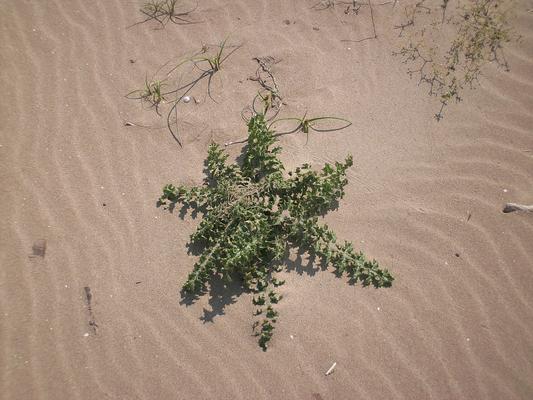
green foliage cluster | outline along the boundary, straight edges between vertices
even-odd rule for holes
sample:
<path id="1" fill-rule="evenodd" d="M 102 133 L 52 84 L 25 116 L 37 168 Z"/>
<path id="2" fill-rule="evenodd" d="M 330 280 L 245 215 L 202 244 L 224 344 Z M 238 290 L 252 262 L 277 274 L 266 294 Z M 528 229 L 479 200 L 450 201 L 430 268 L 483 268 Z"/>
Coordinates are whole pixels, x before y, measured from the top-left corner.
<path id="1" fill-rule="evenodd" d="M 203 186 L 193 187 L 166 185 L 159 203 L 173 209 L 177 202 L 204 213 L 196 231 L 190 238 L 191 244 L 198 245 L 203 249 L 199 258 L 183 287 L 185 292 L 191 294 L 202 294 L 212 278 L 218 276 L 230 281 L 236 279 L 243 284 L 244 288 L 253 292 L 254 315 L 260 319 L 254 322 L 254 332 L 259 338 L 259 344 L 265 351 L 272 336 L 278 316 L 276 305 L 281 299 L 278 289 L 284 282 L 275 277 L 279 271 L 290 247 L 313 254 L 324 265 L 332 265 L 339 277 L 346 273 L 352 283 L 359 282 L 366 286 L 389 287 L 394 279 L 386 269 L 381 269 L 376 261 L 367 259 L 363 253 L 356 252 L 350 242 L 337 242 L 335 233 L 326 225 L 320 223 L 319 218 L 335 206 L 344 193 L 344 188 L 347 183 L 346 172 L 353 162 L 350 156 L 343 162 L 337 162 L 333 165 L 325 164 L 321 171 L 313 171 L 308 163 L 287 174 L 279 157 L 282 148 L 275 146 L 276 139 L 266 122 L 263 113 L 252 116 L 248 124 L 248 145 L 244 148 L 242 164 L 226 164 L 228 156 L 217 144 L 210 145 L 206 162 L 208 177 Z"/>
<path id="2" fill-rule="evenodd" d="M 453 9 L 449 18 L 445 18 L 445 12 L 450 8 L 448 0 L 444 0 L 440 7 L 442 17 L 426 26 L 415 28 L 415 16 L 419 14 L 431 15 L 434 10 L 423 5 L 425 0 L 419 1 L 406 13 L 408 21 L 396 27 L 401 29 L 400 36 L 407 28 L 416 29 L 407 44 L 393 54 L 400 55 L 405 63 L 412 64 L 413 68 L 408 70 L 409 76 L 418 75 L 421 83 L 428 84 L 429 94 L 439 97 L 441 104 L 440 110 L 435 116 L 439 121 L 443 116 L 443 110 L 452 101 L 461 102 L 461 94 L 465 88 L 471 88 L 475 86 L 485 64 L 493 62 L 508 72 L 509 68 L 503 52 L 504 45 L 516 38 L 511 29 L 508 12 L 503 6 L 504 0 L 471 0 L 463 5 L 458 5 Z M 452 26 L 455 30 L 452 41 L 448 43 L 444 55 L 439 50 L 440 46 L 437 38 L 442 29 L 448 29 L 446 25 Z"/>
<path id="3" fill-rule="evenodd" d="M 176 0 L 151 0 L 143 4 L 139 11 L 140 11 L 146 19 L 131 26 L 137 25 L 152 20 L 156 21 L 163 27 L 169 22 L 180 25 L 191 24 L 196 23 L 188 18 L 190 13 L 196 10 L 197 6 L 187 11 L 178 11 L 178 8 L 182 5 Z"/>
<path id="4" fill-rule="evenodd" d="M 207 94 L 212 100 L 216 102 L 211 93 L 211 83 L 214 75 L 220 71 L 226 59 L 232 55 L 240 46 L 231 46 L 232 50 L 226 51 L 228 47 L 226 38 L 220 44 L 212 46 L 212 51 L 208 45 L 204 44 L 201 49 L 183 59 L 174 65 L 171 65 L 166 73 L 160 72 L 163 68 L 167 67 L 168 63 L 159 68 L 152 79 L 145 78 L 144 86 L 140 89 L 134 90 L 127 94 L 126 98 L 135 100 L 139 100 L 144 104 L 148 104 L 150 108 L 154 108 L 159 116 L 160 114 L 160 107 L 166 103 L 170 104 L 170 108 L 166 111 L 166 116 L 167 128 L 178 144 L 183 146 L 178 134 L 177 124 L 178 122 L 178 114 L 177 107 L 188 94 L 202 81 L 207 80 Z M 182 69 L 190 65 L 197 74 L 188 82 L 182 83 L 179 75 Z M 164 75 L 164 79 L 156 79 L 154 76 L 160 73 Z"/>
<path id="5" fill-rule="evenodd" d="M 159 115 L 159 108 L 160 104 L 166 100 L 163 88 L 164 88 L 165 84 L 163 81 L 157 80 L 148 80 L 148 76 L 145 79 L 145 86 L 141 89 L 135 90 L 127 94 L 126 98 L 138 100 L 149 105 L 150 108 L 154 108 Z"/>

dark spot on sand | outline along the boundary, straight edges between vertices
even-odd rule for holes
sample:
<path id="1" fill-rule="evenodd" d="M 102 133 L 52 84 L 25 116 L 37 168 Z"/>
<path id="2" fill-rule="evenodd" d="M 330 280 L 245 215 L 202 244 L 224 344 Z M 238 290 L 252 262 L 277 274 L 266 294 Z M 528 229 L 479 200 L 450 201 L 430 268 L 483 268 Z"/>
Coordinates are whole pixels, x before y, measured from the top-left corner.
<path id="1" fill-rule="evenodd" d="M 35 241 L 32 247 L 32 254 L 28 257 L 32 258 L 39 257 L 44 258 L 45 256 L 46 250 L 46 246 L 47 244 L 45 239 L 40 239 L 36 241 Z"/>

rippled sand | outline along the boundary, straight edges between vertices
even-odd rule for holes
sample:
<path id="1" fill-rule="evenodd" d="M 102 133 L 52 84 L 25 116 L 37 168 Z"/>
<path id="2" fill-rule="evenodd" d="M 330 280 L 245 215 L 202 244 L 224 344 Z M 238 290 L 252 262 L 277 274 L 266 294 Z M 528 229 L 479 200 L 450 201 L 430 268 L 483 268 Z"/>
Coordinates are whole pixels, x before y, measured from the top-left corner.
<path id="1" fill-rule="evenodd" d="M 432 117 L 438 104 L 408 77 L 403 66 L 391 54 L 398 35 L 390 26 L 391 7 L 374 7 L 379 39 L 354 43 L 340 42 L 372 34 L 368 9 L 356 16 L 310 10 L 313 1 L 203 0 L 195 14 L 203 23 L 188 26 L 144 24 L 125 29 L 140 19 L 137 2 L 121 0 L 18 1 L 5 0 L 0 3 L 1 60 L 0 151 L 1 202 L 0 275 L 0 398 L 14 399 L 533 399 L 533 215 L 500 212 L 505 201 L 533 204 L 533 14 L 531 1 L 519 1 L 514 25 L 524 39 L 506 50 L 511 71 L 504 74 L 489 66 L 479 89 L 466 93 L 464 102 L 448 109 L 445 119 L 438 124 Z M 261 352 L 250 332 L 252 306 L 249 295 L 218 287 L 191 307 L 180 303 L 179 290 L 195 260 L 186 254 L 185 244 L 197 221 L 187 218 L 184 222 L 154 207 L 162 186 L 169 182 L 199 184 L 208 143 L 241 139 L 247 132 L 239 114 L 256 93 L 257 84 L 247 79 L 258 67 L 251 58 L 268 55 L 281 61 L 273 69 L 287 104 L 283 111 L 285 116 L 329 114 L 344 116 L 354 122 L 348 130 L 328 134 L 282 137 L 283 159 L 290 168 L 307 161 L 317 165 L 353 154 L 355 163 L 341 208 L 327 217 L 329 225 L 392 271 L 396 278 L 392 289 L 377 290 L 346 285 L 345 281 L 294 260 L 289 260 L 278 327 L 269 352 Z M 123 97 L 162 64 L 232 33 L 230 42 L 242 44 L 212 83 L 216 103 L 205 97 L 205 84 L 193 89 L 200 103 L 183 104 L 180 122 L 184 147 L 180 149 L 154 113 Z M 330 377 L 323 374 L 335 361 L 338 365 Z M 154 127 L 125 126 L 125 121 Z"/>

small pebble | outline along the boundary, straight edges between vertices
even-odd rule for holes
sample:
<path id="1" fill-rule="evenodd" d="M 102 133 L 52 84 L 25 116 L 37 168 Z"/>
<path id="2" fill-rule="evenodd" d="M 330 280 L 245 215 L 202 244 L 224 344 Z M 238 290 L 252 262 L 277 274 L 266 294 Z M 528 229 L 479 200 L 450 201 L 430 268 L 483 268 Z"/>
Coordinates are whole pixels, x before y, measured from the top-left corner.
<path id="1" fill-rule="evenodd" d="M 509 191 L 507 189 L 503 189 L 503 192 L 506 193 Z"/>
<path id="2" fill-rule="evenodd" d="M 190 96 L 184 96 L 183 98 L 183 102 L 185 103 L 189 103 L 191 99 Z"/>
<path id="3" fill-rule="evenodd" d="M 82 336 L 87 337 L 89 336 L 89 333 L 83 333 L 85 334 Z"/>

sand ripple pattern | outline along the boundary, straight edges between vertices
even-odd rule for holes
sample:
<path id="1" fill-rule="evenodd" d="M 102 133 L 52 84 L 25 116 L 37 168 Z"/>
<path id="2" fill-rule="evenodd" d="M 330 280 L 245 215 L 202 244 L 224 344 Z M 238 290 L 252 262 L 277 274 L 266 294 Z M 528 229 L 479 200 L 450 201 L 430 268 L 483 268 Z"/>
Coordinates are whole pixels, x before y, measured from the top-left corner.
<path id="1" fill-rule="evenodd" d="M 533 216 L 500 213 L 504 202 L 533 203 L 533 16 L 524 0 L 518 7 L 516 26 L 524 40 L 507 51 L 511 72 L 503 74 L 489 68 L 478 90 L 470 92 L 462 105 L 451 107 L 444 122 L 430 120 L 435 107 L 390 56 L 396 33 L 386 26 L 391 6 L 377 6 L 375 12 L 380 39 L 350 43 L 339 40 L 366 37 L 372 30 L 367 7 L 355 17 L 339 10 L 313 11 L 313 1 L 205 0 L 194 13 L 203 23 L 187 26 L 142 24 L 126 29 L 140 18 L 139 0 L 3 1 L 0 6 L 2 104 L 0 110 L 1 235 L 0 240 L 0 397 L 7 399 L 482 399 L 533 399 Z M 349 130 L 332 134 L 282 137 L 286 165 L 332 162 L 353 153 L 355 163 L 340 211 L 327 216 L 329 225 L 393 271 L 397 279 L 392 290 L 354 288 L 326 272 L 316 271 L 303 260 L 290 260 L 279 327 L 271 351 L 262 354 L 250 332 L 250 296 L 232 289 L 228 296 L 216 290 L 190 307 L 180 303 L 179 289 L 193 263 L 184 246 L 197 221 L 168 216 L 154 206 L 161 186 L 168 182 L 200 183 L 204 154 L 211 140 L 222 142 L 241 138 L 245 131 L 239 114 L 258 89 L 248 78 L 256 69 L 252 57 L 270 55 L 280 60 L 274 71 L 286 101 L 285 115 L 337 114 L 355 122 Z M 244 45 L 228 62 L 213 85 L 219 105 L 205 98 L 205 85 L 194 90 L 200 104 L 181 109 L 184 149 L 178 148 L 156 115 L 123 97 L 163 63 L 208 43 L 216 43 L 231 33 L 231 40 Z M 134 120 L 152 128 L 126 127 L 123 122 Z M 323 376 L 333 362 L 338 362 L 334 375 Z M 92 292 L 89 307 L 85 286 Z"/>

